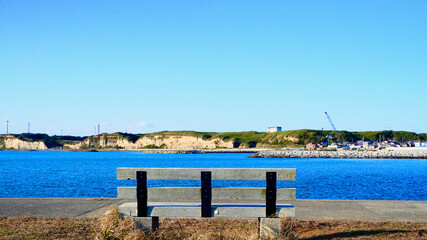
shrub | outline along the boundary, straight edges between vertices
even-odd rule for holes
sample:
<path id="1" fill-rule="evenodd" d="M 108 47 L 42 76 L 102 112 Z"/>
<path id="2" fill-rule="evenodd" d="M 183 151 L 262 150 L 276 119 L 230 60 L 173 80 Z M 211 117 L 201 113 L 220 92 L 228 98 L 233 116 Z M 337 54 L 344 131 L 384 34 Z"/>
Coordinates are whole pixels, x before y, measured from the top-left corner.
<path id="1" fill-rule="evenodd" d="M 150 145 L 146 145 L 141 148 L 144 149 L 157 149 L 160 147 L 154 144 L 148 144 Z"/>
<path id="2" fill-rule="evenodd" d="M 257 142 L 255 141 L 249 141 L 248 143 L 248 147 L 251 148 L 255 148 L 257 144 Z"/>
<path id="3" fill-rule="evenodd" d="M 233 144 L 233 148 L 239 148 L 242 142 L 242 140 L 238 138 L 234 140 Z"/>
<path id="4" fill-rule="evenodd" d="M 213 137 L 211 136 L 213 135 L 206 134 L 205 133 L 202 137 L 203 140 L 207 140 Z"/>

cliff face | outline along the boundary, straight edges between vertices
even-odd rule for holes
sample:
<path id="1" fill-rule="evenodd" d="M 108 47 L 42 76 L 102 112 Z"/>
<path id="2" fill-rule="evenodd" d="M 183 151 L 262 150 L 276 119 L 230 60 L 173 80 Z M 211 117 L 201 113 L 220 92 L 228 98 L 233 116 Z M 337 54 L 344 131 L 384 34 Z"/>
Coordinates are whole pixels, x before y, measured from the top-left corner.
<path id="1" fill-rule="evenodd" d="M 74 145 L 68 144 L 63 146 L 73 149 L 98 148 L 115 148 L 132 149 L 136 148 L 134 143 L 121 136 L 117 134 L 103 134 L 99 135 L 93 136 L 87 138 L 83 141 L 77 144 L 72 144 Z"/>
<path id="2" fill-rule="evenodd" d="M 44 142 L 40 141 L 28 142 L 30 141 L 23 141 L 19 139 L 12 136 L 6 136 L 4 139 L 4 148 L 8 149 L 19 150 L 44 150 L 48 149 Z"/>
<path id="3" fill-rule="evenodd" d="M 227 148 L 227 149 L 244 148 L 264 148 L 279 147 L 286 143 L 294 144 L 299 140 L 297 137 L 276 133 L 241 132 L 233 133 L 209 133 L 185 131 L 168 132 L 163 132 L 142 135 L 134 134 L 120 133 L 102 134 L 85 138 L 81 137 L 65 136 L 49 136 L 46 134 L 31 134 L 7 135 L 0 135 L 0 149 L 33 150 L 43 150 L 48 148 L 55 149 L 69 149 L 73 150 L 98 149 L 142 149 L 146 148 L 153 149 L 157 148 L 166 149 L 181 149 L 185 150 Z"/>
<path id="4" fill-rule="evenodd" d="M 139 148 L 143 148 L 144 146 L 153 145 L 170 149 L 201 149 L 222 148 L 233 148 L 233 143 L 230 141 L 227 142 L 217 138 L 206 140 L 198 137 L 190 136 L 155 136 L 153 137 L 142 137 L 137 140 L 134 144 Z"/>
<path id="5" fill-rule="evenodd" d="M 63 149 L 68 149 L 77 150 L 81 149 L 82 143 L 83 142 L 77 142 L 79 143 L 71 144 L 64 144 Z"/>
<path id="6" fill-rule="evenodd" d="M 223 148 L 233 148 L 233 144 L 231 141 L 227 142 L 217 138 L 213 139 L 205 140 L 201 138 L 192 136 L 161 136 L 149 136 L 151 137 L 144 136 L 133 142 L 117 134 L 100 134 L 102 135 L 92 136 L 77 144 L 68 144 L 64 145 L 64 148 L 74 149 L 97 148 L 110 148 L 133 149 L 139 149 L 147 147 L 154 148 L 181 149 L 200 149 Z"/>

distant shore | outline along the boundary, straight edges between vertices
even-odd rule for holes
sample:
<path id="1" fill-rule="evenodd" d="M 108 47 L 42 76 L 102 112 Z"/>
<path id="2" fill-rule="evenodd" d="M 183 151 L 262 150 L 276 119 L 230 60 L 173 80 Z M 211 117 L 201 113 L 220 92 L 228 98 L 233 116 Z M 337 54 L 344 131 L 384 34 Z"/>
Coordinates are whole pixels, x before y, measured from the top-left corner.
<path id="1" fill-rule="evenodd" d="M 103 152 L 107 151 L 132 152 L 136 152 L 156 154 L 196 154 L 219 153 L 244 153 L 253 154 L 247 157 L 249 158 L 331 158 L 354 159 L 427 159 L 427 148 L 389 148 L 385 150 L 363 151 L 337 150 L 339 151 L 323 150 L 300 150 L 295 148 L 293 149 L 271 149 L 251 148 L 247 149 L 241 148 L 243 149 L 66 149 L 62 150 L 58 149 L 38 150 L 1 150 L 4 151 L 58 151 L 81 152 Z"/>
<path id="2" fill-rule="evenodd" d="M 359 132 L 313 130 L 304 129 L 273 132 L 206 132 L 184 131 L 167 131 L 143 134 L 135 134 L 118 132 L 114 133 L 104 133 L 91 136 L 52 136 L 42 133 L 0 134 L 0 150 L 72 150 L 82 151 L 127 150 L 158 150 L 159 153 L 164 153 L 163 149 L 215 149 L 214 153 L 218 149 L 232 149 L 232 152 L 238 152 L 242 149 L 249 149 L 249 151 L 257 151 L 261 149 L 304 148 L 310 149 L 315 148 L 331 148 L 372 149 L 380 149 L 391 147 L 422 147 L 427 148 L 427 133 L 416 134 L 411 132 L 393 131 Z"/>

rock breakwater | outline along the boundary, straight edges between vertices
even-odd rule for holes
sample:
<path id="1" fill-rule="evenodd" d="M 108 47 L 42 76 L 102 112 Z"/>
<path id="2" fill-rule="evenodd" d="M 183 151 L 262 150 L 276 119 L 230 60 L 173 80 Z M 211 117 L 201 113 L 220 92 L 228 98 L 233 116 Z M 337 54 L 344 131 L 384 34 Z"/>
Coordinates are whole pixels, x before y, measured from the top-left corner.
<path id="1" fill-rule="evenodd" d="M 177 154 L 195 154 L 214 153 L 255 153 L 262 150 L 254 149 L 198 149 L 200 150 L 184 149 L 144 149 L 140 152 L 147 153 L 156 153 Z"/>
<path id="2" fill-rule="evenodd" d="M 251 158 L 341 158 L 364 159 L 427 159 L 427 151 L 420 152 L 414 151 L 318 151 L 296 150 L 273 150 L 269 151 L 260 151 L 248 157 Z"/>

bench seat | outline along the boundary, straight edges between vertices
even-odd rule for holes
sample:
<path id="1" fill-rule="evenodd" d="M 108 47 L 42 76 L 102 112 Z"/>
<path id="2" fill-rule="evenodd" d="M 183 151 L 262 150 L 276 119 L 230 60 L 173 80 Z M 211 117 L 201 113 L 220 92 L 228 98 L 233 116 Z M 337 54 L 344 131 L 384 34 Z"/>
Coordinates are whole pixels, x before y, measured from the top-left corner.
<path id="1" fill-rule="evenodd" d="M 212 203 L 212 217 L 237 218 L 255 218 L 266 217 L 265 204 L 249 203 Z M 184 202 L 180 203 L 172 202 L 148 202 L 148 216 L 150 217 L 154 216 L 169 217 L 201 217 L 201 207 L 200 203 L 192 203 Z M 137 202 L 129 202 L 118 206 L 120 214 L 127 216 L 137 216 Z M 278 204 L 276 207 L 276 213 L 281 217 L 295 217 L 295 207 L 289 204 Z"/>

